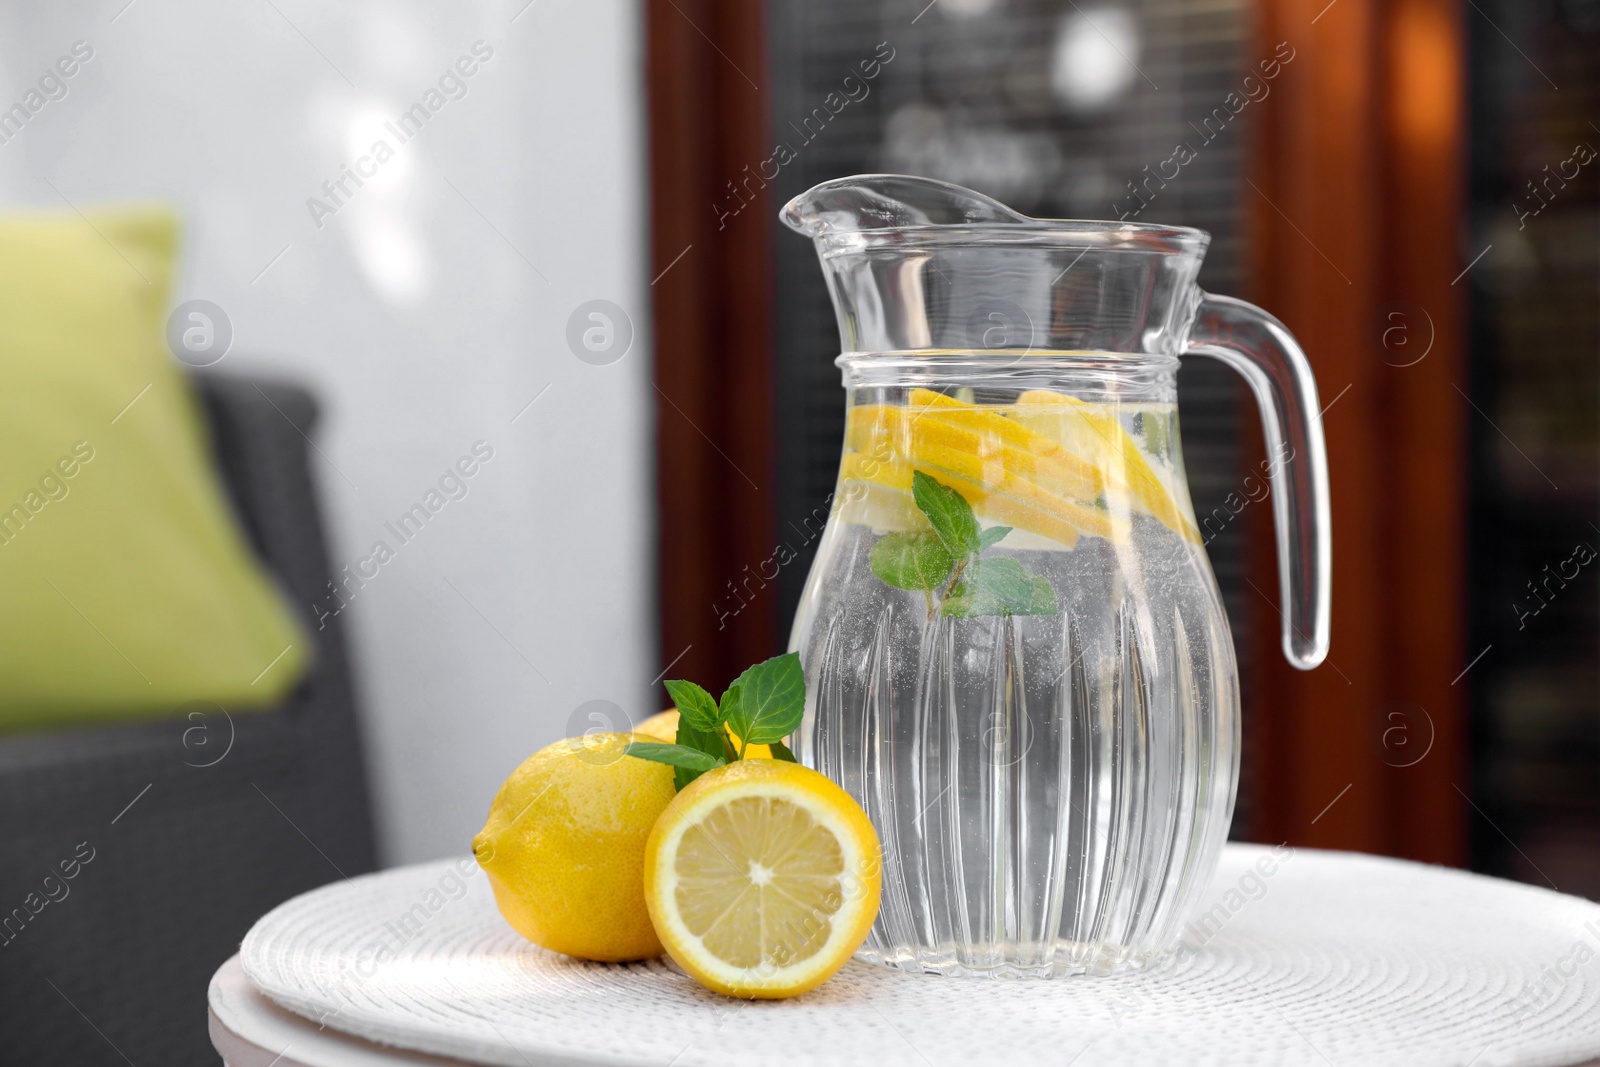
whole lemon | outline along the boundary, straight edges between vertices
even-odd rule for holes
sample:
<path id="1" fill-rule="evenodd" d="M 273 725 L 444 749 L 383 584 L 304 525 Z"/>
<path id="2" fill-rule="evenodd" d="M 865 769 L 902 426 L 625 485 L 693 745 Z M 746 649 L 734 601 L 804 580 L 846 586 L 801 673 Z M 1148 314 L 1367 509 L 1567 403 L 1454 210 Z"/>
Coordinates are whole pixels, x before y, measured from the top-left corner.
<path id="1" fill-rule="evenodd" d="M 635 726 L 633 732 L 644 735 L 669 744 L 675 741 L 680 716 L 677 708 L 669 708 L 663 711 L 650 716 Z"/>
<path id="2" fill-rule="evenodd" d="M 648 737 L 607 732 L 559 741 L 532 755 L 515 770 L 496 793 L 486 824 L 472 842 L 475 857 L 488 876 L 501 914 L 513 928 L 534 943 L 559 953 L 596 961 L 619 962 L 659 956 L 663 950 L 652 925 L 642 892 L 645 845 L 657 818 L 674 796 L 674 775 L 671 766 L 624 755 L 627 743 Z"/>

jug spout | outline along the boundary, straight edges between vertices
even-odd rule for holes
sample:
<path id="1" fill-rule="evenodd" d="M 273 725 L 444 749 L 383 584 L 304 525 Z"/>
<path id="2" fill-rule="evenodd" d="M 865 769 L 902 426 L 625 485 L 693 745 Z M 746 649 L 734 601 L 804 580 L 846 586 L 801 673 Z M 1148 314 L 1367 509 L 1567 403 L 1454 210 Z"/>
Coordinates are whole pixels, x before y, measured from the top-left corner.
<path id="1" fill-rule="evenodd" d="M 980 193 L 942 181 L 902 175 L 874 174 L 835 179 L 818 185 L 788 202 L 781 216 L 786 225 L 807 236 L 840 235 L 878 229 L 902 229 L 927 226 L 996 225 L 1024 225 L 1035 221 Z"/>

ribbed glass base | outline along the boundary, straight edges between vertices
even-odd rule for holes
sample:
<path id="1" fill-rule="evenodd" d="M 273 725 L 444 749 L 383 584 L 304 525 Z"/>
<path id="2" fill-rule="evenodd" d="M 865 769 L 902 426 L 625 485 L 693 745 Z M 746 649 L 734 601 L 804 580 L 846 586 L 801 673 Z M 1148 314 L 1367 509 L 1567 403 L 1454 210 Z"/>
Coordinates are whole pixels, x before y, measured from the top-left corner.
<path id="1" fill-rule="evenodd" d="M 961 947 L 953 944 L 914 949 L 907 948 L 887 953 L 866 946 L 855 955 L 858 960 L 905 972 L 951 976 L 1006 979 L 1057 978 L 1076 976 L 1103 976 L 1140 971 L 1170 957 L 1170 952 L 1153 953 L 1128 951 L 1112 946 L 1095 946 L 1062 941 L 1050 960 L 1030 963 L 1018 962 L 1030 954 L 1035 946 L 996 945 L 986 951 L 974 946 Z"/>

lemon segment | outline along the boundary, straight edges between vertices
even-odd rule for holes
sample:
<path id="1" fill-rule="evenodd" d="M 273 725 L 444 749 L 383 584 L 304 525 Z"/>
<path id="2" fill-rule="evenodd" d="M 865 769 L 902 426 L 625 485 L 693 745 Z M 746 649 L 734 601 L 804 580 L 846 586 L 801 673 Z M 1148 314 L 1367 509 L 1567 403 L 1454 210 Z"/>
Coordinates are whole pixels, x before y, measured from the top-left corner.
<path id="1" fill-rule="evenodd" d="M 847 423 L 847 445 L 867 461 L 892 461 L 896 455 L 934 462 L 934 454 L 947 456 L 944 466 L 968 467 L 967 477 L 981 478 L 983 469 L 993 468 L 1038 481 L 1048 491 L 1075 500 L 1093 500 L 1100 494 L 1102 478 L 1094 466 L 1058 445 L 1052 438 L 1037 433 L 998 413 L 973 406 L 949 407 L 960 402 L 940 397 L 944 404 L 929 404 L 918 397 L 940 395 L 916 388 L 909 406 L 863 405 L 853 409 Z"/>
<path id="2" fill-rule="evenodd" d="M 962 494 L 982 522 L 1014 526 L 1069 547 L 1084 533 L 1114 539 L 1126 536 L 1129 524 L 1093 502 L 1104 493 L 1104 479 L 1098 471 L 1051 440 L 1002 415 L 968 405 L 941 396 L 941 403 L 905 408 L 888 405 L 857 405 L 847 421 L 847 451 L 842 458 L 841 485 L 861 483 L 903 495 L 887 505 L 900 525 L 866 523 L 876 529 L 913 529 L 927 526 L 919 513 L 910 521 L 903 517 L 915 511 L 911 490 L 913 470 L 921 470 Z M 939 395 L 923 390 L 912 390 L 915 397 Z"/>
<path id="3" fill-rule="evenodd" d="M 877 914 L 881 889 L 881 852 L 875 832 L 859 805 L 827 777 L 798 764 L 768 760 L 743 760 L 703 774 L 676 796 L 659 818 L 647 844 L 644 871 L 645 902 L 663 946 L 678 965 L 709 990 L 746 999 L 782 999 L 813 989 L 839 970 L 865 939 Z"/>
<path id="4" fill-rule="evenodd" d="M 1130 500 L 1134 509 L 1152 516 L 1185 538 L 1198 543 L 1202 540 L 1193 520 L 1179 504 L 1161 477 L 1154 471 L 1139 444 L 1117 418 L 1113 406 L 1089 403 L 1067 394 L 1046 390 L 1032 390 L 1022 393 L 1011 412 L 1014 419 L 1090 460 L 1106 475 L 1111 494 Z"/>
<path id="5" fill-rule="evenodd" d="M 911 490 L 913 466 L 903 460 L 885 464 L 847 451 L 841 461 L 841 518 L 881 533 L 932 529 L 926 518 L 917 507 Z M 924 462 L 916 466 L 958 491 L 974 509 L 982 525 L 1007 525 L 1032 532 L 1059 546 L 1070 547 L 1085 529 L 1095 533 L 1112 532 L 1105 517 L 1066 501 L 1051 501 L 1049 506 L 1058 510 L 1070 510 L 1079 521 L 1076 525 L 1050 512 L 987 490 L 983 484 Z"/>
<path id="6" fill-rule="evenodd" d="M 1015 405 L 979 405 L 922 388 L 913 388 L 905 405 L 857 404 L 849 413 L 841 477 L 843 517 L 882 532 L 925 527 L 910 493 L 912 470 L 922 470 L 958 491 L 986 523 L 1010 525 L 1070 547 L 1082 533 L 1120 541 L 1130 534 L 1133 513 L 1149 514 L 1190 541 L 1201 541 L 1192 517 L 1150 463 L 1138 441 L 1119 421 L 1116 406 L 1090 403 L 1064 393 L 1038 389 L 1023 393 Z"/>
<path id="7" fill-rule="evenodd" d="M 929 528 L 926 518 L 917 507 L 909 490 L 877 484 L 873 482 L 851 478 L 841 478 L 838 493 L 839 514 L 842 522 L 867 527 L 878 533 L 903 532 Z"/>
<path id="8" fill-rule="evenodd" d="M 1009 409 L 1001 406 L 971 404 L 922 388 L 915 388 L 910 391 L 908 409 L 914 427 L 930 420 L 933 427 L 942 425 L 960 429 L 987 442 L 986 448 L 993 451 L 998 444 L 1006 456 L 1013 457 L 1013 469 L 1020 464 L 1055 482 L 1054 491 L 1082 500 L 1092 500 L 1101 493 L 1103 474 L 1093 462 L 1065 447 L 1049 436 L 1037 433 L 1007 416 Z"/>

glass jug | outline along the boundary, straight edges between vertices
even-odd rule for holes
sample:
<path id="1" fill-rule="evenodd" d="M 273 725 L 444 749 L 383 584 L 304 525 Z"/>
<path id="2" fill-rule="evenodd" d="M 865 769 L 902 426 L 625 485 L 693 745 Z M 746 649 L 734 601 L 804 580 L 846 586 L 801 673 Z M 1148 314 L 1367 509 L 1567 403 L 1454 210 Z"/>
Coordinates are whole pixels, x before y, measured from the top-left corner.
<path id="1" fill-rule="evenodd" d="M 1272 470 L 1286 657 L 1306 670 L 1327 654 L 1330 563 L 1326 459 L 1315 384 L 1304 354 L 1280 322 L 1246 302 L 1202 293 L 1194 282 L 1210 236 L 1183 227 L 1031 219 L 973 191 L 929 179 L 874 174 L 823 183 L 787 204 L 782 220 L 814 241 L 837 313 L 849 414 L 838 484 L 791 635 L 809 685 L 806 715 L 796 740 L 799 759 L 840 783 L 865 807 L 885 850 L 881 913 L 860 955 L 903 970 L 976 975 L 1104 973 L 1147 965 L 1174 946 L 1217 861 L 1233 813 L 1239 752 L 1239 689 L 1230 632 L 1189 498 L 1179 444 L 1174 375 L 1181 355 L 1217 357 L 1245 375 L 1261 407 Z"/>

